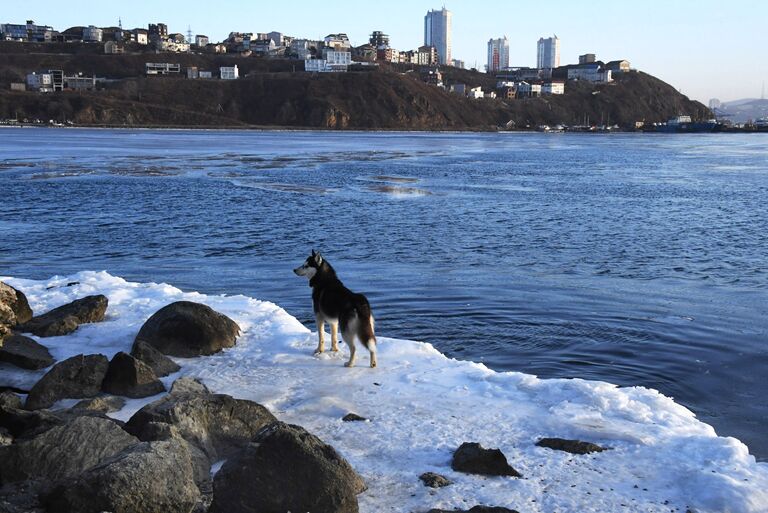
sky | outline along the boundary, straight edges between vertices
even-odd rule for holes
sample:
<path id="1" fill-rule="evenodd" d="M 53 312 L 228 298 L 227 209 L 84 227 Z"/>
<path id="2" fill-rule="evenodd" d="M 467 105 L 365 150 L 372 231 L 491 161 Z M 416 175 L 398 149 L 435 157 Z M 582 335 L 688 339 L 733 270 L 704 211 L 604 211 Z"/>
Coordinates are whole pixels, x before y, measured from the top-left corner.
<path id="1" fill-rule="evenodd" d="M 635 68 L 659 77 L 692 98 L 707 103 L 711 97 L 726 101 L 761 97 L 764 82 L 768 84 L 768 1 L 764 0 L 578 0 L 550 0 L 546 3 L 524 0 L 452 0 L 434 1 L 412 0 L 390 0 L 386 2 L 324 2 L 297 0 L 282 2 L 186 0 L 182 2 L 158 2 L 154 0 L 133 0 L 129 2 L 38 0 L 31 2 L 0 0 L 0 23 L 23 23 L 27 18 L 60 30 L 77 25 L 114 26 L 121 17 L 124 28 L 146 27 L 149 22 L 166 22 L 171 32 L 205 34 L 217 41 L 225 38 L 230 31 L 251 32 L 279 31 L 295 37 L 321 38 L 329 33 L 346 32 L 354 45 L 365 44 L 371 31 L 380 30 L 390 35 L 391 46 L 400 50 L 413 49 L 423 44 L 423 17 L 429 9 L 447 8 L 453 12 L 453 57 L 464 60 L 468 66 L 484 69 L 488 39 L 507 36 L 510 42 L 510 65 L 515 66 L 536 66 L 536 40 L 556 34 L 561 40 L 561 64 L 576 63 L 580 54 L 595 53 L 600 60 L 626 59 Z"/>

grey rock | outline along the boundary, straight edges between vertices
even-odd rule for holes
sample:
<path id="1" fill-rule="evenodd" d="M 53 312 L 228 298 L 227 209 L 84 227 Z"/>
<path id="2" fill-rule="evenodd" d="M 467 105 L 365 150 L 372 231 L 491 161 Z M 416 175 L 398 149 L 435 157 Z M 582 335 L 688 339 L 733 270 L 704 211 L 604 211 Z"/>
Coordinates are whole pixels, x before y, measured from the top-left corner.
<path id="1" fill-rule="evenodd" d="M 150 317 L 141 328 L 135 341 L 144 341 L 164 354 L 181 357 L 192 357 L 215 354 L 225 348 L 234 346 L 240 331 L 239 326 L 228 317 L 215 311 L 206 305 L 184 301 L 180 301 L 165 306 Z"/>
<path id="2" fill-rule="evenodd" d="M 200 493 L 194 482 L 191 458 L 186 444 L 176 441 L 141 443 L 128 448 L 85 472 L 76 478 L 55 486 L 42 500 L 49 513 L 86 513 L 106 511 L 114 513 L 189 513 L 199 499 Z"/>
<path id="3" fill-rule="evenodd" d="M 425 486 L 433 488 L 439 488 L 447 486 L 453 483 L 442 475 L 431 472 L 426 472 L 419 476 L 419 479 L 423 482 Z"/>
<path id="4" fill-rule="evenodd" d="M 39 316 L 33 318 L 19 327 L 22 332 L 30 332 L 41 337 L 45 337 L 65 335 L 74 332 L 80 324 L 98 322 L 103 321 L 108 304 L 107 296 L 95 295 L 79 299 L 68 304 L 59 307 Z"/>
<path id="5" fill-rule="evenodd" d="M 284 512 L 288 511 L 320 513 L 358 513 L 357 495 L 366 489 L 362 479 L 342 457 L 330 446 L 300 427 L 276 422 L 260 431 L 249 446 L 238 455 L 228 460 L 214 478 L 214 495 L 210 513 Z"/>
<path id="6" fill-rule="evenodd" d="M 131 351 L 131 355 L 149 365 L 158 377 L 164 377 L 180 370 L 180 366 L 152 346 L 142 340 L 136 340 Z"/>
<path id="7" fill-rule="evenodd" d="M 49 366 L 53 364 L 54 360 L 47 348 L 30 338 L 22 335 L 14 334 L 4 339 L 3 345 L 0 348 L 0 362 L 4 362 L 9 363 L 21 368 L 32 370 L 38 370 Z"/>
<path id="8" fill-rule="evenodd" d="M 581 455 L 597 452 L 601 452 L 608 449 L 596 444 L 577 440 L 572 440 L 557 438 L 541 438 L 536 444 L 537 446 L 566 452 Z"/>
<path id="9" fill-rule="evenodd" d="M 77 355 L 56 364 L 34 385 L 27 398 L 25 405 L 26 409 L 38 409 L 51 407 L 56 401 L 65 398 L 83 398 L 94 397 L 100 393 L 102 383 L 108 368 L 108 359 L 103 355 Z"/>
<path id="10" fill-rule="evenodd" d="M 0 427 L 0 446 L 4 446 L 9 445 L 14 442 L 13 441 L 13 436 L 4 428 Z"/>
<path id="11" fill-rule="evenodd" d="M 105 414 L 115 412 L 120 410 L 124 407 L 126 402 L 124 398 L 115 396 L 111 396 L 100 396 L 93 398 L 80 401 L 71 408 L 74 412 L 92 412 Z"/>
<path id="12" fill-rule="evenodd" d="M 102 384 L 102 390 L 108 393 L 133 398 L 142 398 L 165 392 L 165 387 L 155 374 L 151 367 L 143 362 L 124 352 L 118 352 L 110 362 Z"/>
<path id="13" fill-rule="evenodd" d="M 28 321 L 32 318 L 32 311 L 25 295 L 20 291 L 0 281 L 0 325 L 6 325 L 14 328 L 18 324 L 22 324 Z"/>
<path id="14" fill-rule="evenodd" d="M 200 381 L 198 379 L 187 377 L 180 377 L 171 386 L 170 394 L 196 393 L 209 394 L 210 390 Z"/>
<path id="15" fill-rule="evenodd" d="M 21 398 L 16 394 L 12 392 L 8 391 L 0 392 L 0 408 L 11 408 L 18 409 L 22 407 Z"/>
<path id="16" fill-rule="evenodd" d="M 5 392 L 0 395 L 0 428 L 4 428 L 15 438 L 31 438 L 51 428 L 64 423 L 64 419 L 60 416 L 46 410 L 28 411 L 21 408 L 21 402 L 18 396 L 9 392 Z"/>
<path id="17" fill-rule="evenodd" d="M 235 399 L 227 395 L 189 392 L 171 394 L 145 406 L 133 415 L 124 428 L 144 441 L 169 439 L 178 436 L 200 449 L 210 460 L 208 465 L 216 461 L 230 457 L 242 450 L 262 427 L 276 420 L 274 416 L 264 407 L 252 401 Z"/>
<path id="18" fill-rule="evenodd" d="M 0 513 L 43 513 L 42 507 L 39 502 L 38 495 L 41 483 L 34 481 L 19 481 L 21 482 L 8 483 L 0 488 Z"/>
<path id="19" fill-rule="evenodd" d="M 469 443 L 465 442 L 454 452 L 452 464 L 453 470 L 469 473 L 486 475 L 522 477 L 514 468 L 509 465 L 505 456 L 499 449 L 485 449 L 478 443 Z"/>
<path id="20" fill-rule="evenodd" d="M 350 422 L 367 421 L 368 419 L 364 417 L 358 415 L 354 413 L 349 413 L 343 417 L 342 421 L 346 422 Z"/>
<path id="21" fill-rule="evenodd" d="M 116 454 L 125 448 L 138 442 L 136 438 L 128 434 L 116 423 L 108 419 L 88 416 L 76 417 L 69 422 L 52 428 L 30 440 L 18 441 L 12 445 L 0 448 L 0 484 L 31 479 L 54 480 L 76 475 L 89 468 Z"/>

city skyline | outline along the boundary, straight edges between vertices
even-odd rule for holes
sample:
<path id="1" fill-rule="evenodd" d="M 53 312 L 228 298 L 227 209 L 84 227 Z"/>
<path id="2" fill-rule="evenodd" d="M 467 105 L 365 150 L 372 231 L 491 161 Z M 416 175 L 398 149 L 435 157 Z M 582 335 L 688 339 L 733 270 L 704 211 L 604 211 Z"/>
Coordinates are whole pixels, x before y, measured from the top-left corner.
<path id="1" fill-rule="evenodd" d="M 722 15 L 722 4 L 713 0 L 702 0 L 694 5 L 656 0 L 633 4 L 597 0 L 588 4 L 554 0 L 546 5 L 513 4 L 502 0 L 488 0 L 481 10 L 455 0 L 443 5 L 453 13 L 452 57 L 482 71 L 487 62 L 487 41 L 505 34 L 509 37 L 511 66 L 535 66 L 537 39 L 557 34 L 561 41 L 561 64 L 577 63 L 580 54 L 595 53 L 600 60 L 628 59 L 633 67 L 659 77 L 690 97 L 707 104 L 711 97 L 726 102 L 744 98 L 759 98 L 763 84 L 768 78 L 768 63 L 764 49 L 768 47 L 768 35 L 761 24 L 768 16 L 768 3 L 755 0 L 735 0 L 728 5 L 729 11 Z M 72 1 L 65 5 L 51 0 L 39 0 L 33 4 L 4 6 L 1 23 L 18 23 L 30 18 L 61 30 L 76 25 L 114 26 L 120 17 L 125 28 L 146 27 L 148 23 L 166 22 L 170 31 L 186 33 L 190 25 L 194 34 L 206 34 L 214 41 L 223 39 L 232 31 L 268 32 L 275 30 L 298 37 L 322 38 L 329 33 L 346 32 L 355 45 L 365 44 L 373 31 L 380 30 L 390 35 L 392 47 L 399 49 L 414 49 L 423 44 L 425 12 L 443 7 L 440 2 L 392 0 L 392 8 L 380 10 L 373 16 L 367 6 L 354 4 L 332 12 L 310 9 L 311 3 L 296 2 L 298 10 L 236 1 L 228 4 L 230 9 L 212 12 L 207 3 L 190 0 L 182 7 L 137 0 L 129 7 Z"/>

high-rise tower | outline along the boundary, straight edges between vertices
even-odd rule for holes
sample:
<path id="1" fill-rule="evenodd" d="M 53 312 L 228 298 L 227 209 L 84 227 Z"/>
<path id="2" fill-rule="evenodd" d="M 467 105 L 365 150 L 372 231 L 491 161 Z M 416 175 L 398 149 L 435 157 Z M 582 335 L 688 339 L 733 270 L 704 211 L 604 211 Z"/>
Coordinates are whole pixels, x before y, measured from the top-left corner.
<path id="1" fill-rule="evenodd" d="M 487 72 L 493 72 L 498 71 L 501 69 L 509 67 L 509 44 L 508 39 L 505 35 L 503 38 L 493 39 L 489 39 L 488 45 Z"/>
<path id="2" fill-rule="evenodd" d="M 555 34 L 553 37 L 547 38 L 539 38 L 537 46 L 537 68 L 542 69 L 552 69 L 560 66 L 560 40 Z"/>
<path id="3" fill-rule="evenodd" d="M 451 65 L 452 61 L 451 50 L 451 33 L 452 13 L 444 8 L 440 10 L 432 10 L 428 11 L 425 17 L 424 32 L 424 44 L 427 46 L 432 46 L 436 48 L 438 55 L 438 62 L 443 65 Z"/>

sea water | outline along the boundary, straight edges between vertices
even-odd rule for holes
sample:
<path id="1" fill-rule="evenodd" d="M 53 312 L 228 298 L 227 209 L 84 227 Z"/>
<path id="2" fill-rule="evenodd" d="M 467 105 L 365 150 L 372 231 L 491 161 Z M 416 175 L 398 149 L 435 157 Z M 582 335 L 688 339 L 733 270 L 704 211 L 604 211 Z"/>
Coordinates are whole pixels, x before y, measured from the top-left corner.
<path id="1" fill-rule="evenodd" d="M 477 362 L 499 371 L 517 371 L 545 378 L 575 377 L 654 389 L 684 405 L 723 436 L 740 438 L 759 459 L 768 459 L 765 425 L 768 412 L 768 135 L 490 134 L 15 129 L 0 129 L 0 275 L 39 280 L 95 269 L 136 282 L 166 282 L 184 290 L 212 294 L 241 294 L 273 302 L 314 330 L 309 287 L 291 272 L 314 249 L 321 251 L 349 287 L 370 297 L 379 336 L 428 342 L 448 357 Z"/>

